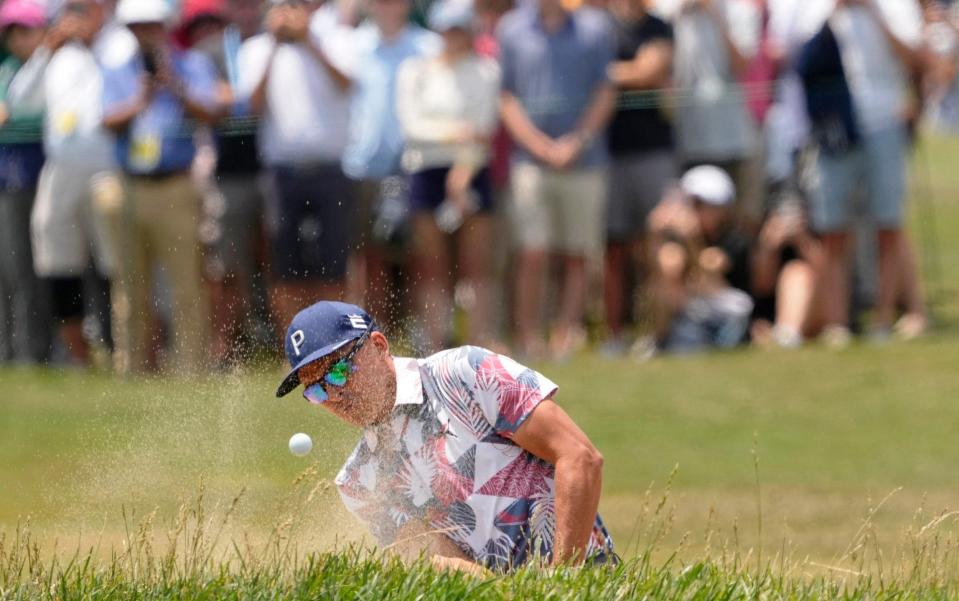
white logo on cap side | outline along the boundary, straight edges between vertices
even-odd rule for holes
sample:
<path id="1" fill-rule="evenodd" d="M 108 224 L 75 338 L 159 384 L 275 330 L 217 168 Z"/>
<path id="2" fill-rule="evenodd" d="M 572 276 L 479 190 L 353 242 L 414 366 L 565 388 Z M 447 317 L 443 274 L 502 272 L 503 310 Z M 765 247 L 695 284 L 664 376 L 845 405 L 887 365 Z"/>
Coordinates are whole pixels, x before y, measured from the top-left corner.
<path id="1" fill-rule="evenodd" d="M 353 314 L 347 316 L 353 328 L 366 330 L 368 327 L 364 318 L 360 315 Z"/>
<path id="2" fill-rule="evenodd" d="M 300 356 L 300 348 L 305 340 L 305 333 L 301 330 L 296 330 L 291 336 L 291 342 L 296 356 Z"/>

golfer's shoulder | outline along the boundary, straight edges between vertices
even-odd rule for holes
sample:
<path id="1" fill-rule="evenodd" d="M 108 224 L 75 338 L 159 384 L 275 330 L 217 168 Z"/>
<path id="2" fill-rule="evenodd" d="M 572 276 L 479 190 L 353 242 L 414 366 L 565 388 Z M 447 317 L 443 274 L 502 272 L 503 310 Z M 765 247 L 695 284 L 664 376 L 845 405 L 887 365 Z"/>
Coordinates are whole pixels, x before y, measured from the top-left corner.
<path id="1" fill-rule="evenodd" d="M 484 347 L 466 345 L 443 350 L 420 360 L 421 364 L 429 368 L 455 369 L 456 371 L 475 372 L 481 369 L 491 361 L 496 361 L 506 358 Z"/>

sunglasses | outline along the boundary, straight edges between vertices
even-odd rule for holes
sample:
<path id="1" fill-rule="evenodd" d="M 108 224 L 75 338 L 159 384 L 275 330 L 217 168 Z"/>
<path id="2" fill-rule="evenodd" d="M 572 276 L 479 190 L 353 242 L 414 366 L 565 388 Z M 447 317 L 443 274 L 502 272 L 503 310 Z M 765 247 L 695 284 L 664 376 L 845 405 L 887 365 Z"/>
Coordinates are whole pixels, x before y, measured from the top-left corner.
<path id="1" fill-rule="evenodd" d="M 372 329 L 372 325 L 358 338 L 356 343 L 350 351 L 330 367 L 328 371 L 317 381 L 304 387 L 303 397 L 312 404 L 322 404 L 330 398 L 325 385 L 334 386 L 340 388 L 344 387 L 347 383 L 349 376 L 356 371 L 357 367 L 353 364 L 353 360 L 368 338 Z"/>

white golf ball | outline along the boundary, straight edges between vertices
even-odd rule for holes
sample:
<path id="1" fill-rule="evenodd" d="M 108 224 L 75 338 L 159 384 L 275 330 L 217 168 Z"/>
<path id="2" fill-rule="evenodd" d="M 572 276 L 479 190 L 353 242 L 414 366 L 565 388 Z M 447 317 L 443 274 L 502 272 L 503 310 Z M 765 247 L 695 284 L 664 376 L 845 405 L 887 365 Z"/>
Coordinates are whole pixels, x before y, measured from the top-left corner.
<path id="1" fill-rule="evenodd" d="M 304 433 L 296 433 L 289 439 L 289 448 L 292 454 L 301 458 L 311 452 L 313 444 L 311 437 Z"/>

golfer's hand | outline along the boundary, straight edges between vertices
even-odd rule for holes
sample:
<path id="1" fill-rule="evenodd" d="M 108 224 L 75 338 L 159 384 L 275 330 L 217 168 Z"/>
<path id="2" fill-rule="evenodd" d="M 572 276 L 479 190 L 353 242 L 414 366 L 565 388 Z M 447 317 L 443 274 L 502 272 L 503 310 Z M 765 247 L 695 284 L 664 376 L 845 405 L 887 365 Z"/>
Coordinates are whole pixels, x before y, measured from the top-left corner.
<path id="1" fill-rule="evenodd" d="M 492 578 L 494 574 L 484 567 L 474 562 L 457 558 L 436 555 L 431 558 L 431 563 L 436 570 L 447 571 L 456 571 L 480 578 Z"/>
<path id="2" fill-rule="evenodd" d="M 0 103 L 0 128 L 8 121 L 9 117 L 9 112 L 5 104 Z"/>

